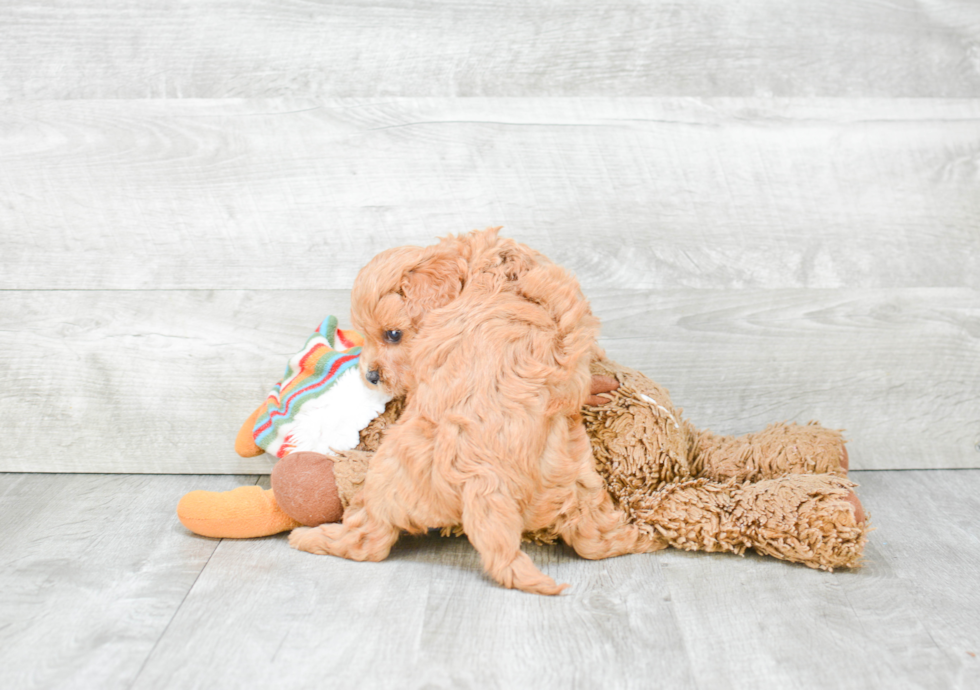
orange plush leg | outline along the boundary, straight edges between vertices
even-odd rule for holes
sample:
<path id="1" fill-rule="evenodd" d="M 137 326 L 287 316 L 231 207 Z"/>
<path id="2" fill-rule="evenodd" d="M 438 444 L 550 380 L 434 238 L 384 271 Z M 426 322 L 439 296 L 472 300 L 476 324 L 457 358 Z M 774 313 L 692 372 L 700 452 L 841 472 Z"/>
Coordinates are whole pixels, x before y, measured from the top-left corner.
<path id="1" fill-rule="evenodd" d="M 226 492 L 193 491 L 183 496 L 177 506 L 178 518 L 187 529 L 203 536 L 221 538 L 247 538 L 267 536 L 292 529 L 302 524 L 287 515 L 278 505 L 272 490 L 265 490 L 255 485 L 239 487 Z"/>

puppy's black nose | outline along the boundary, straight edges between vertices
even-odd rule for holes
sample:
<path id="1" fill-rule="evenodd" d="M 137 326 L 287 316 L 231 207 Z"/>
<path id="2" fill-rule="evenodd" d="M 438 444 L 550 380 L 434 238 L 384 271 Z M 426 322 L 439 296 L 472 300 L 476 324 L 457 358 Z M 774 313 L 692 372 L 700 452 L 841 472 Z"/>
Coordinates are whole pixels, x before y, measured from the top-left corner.
<path id="1" fill-rule="evenodd" d="M 377 369 L 373 370 L 369 370 L 365 377 L 372 385 L 376 385 L 379 383 L 380 377 L 379 371 Z"/>

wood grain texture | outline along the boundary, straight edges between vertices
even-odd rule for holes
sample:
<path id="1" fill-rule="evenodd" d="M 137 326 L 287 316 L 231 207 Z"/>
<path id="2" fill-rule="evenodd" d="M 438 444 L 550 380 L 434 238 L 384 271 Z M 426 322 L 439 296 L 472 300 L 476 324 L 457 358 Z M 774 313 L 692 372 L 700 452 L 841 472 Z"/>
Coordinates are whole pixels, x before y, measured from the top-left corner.
<path id="1" fill-rule="evenodd" d="M 980 466 L 980 366 L 980 292 L 973 290 L 911 289 L 907 290 L 770 290 L 637 292 L 597 291 L 590 296 L 603 324 L 603 343 L 610 358 L 641 370 L 671 390 L 673 400 L 698 427 L 709 427 L 720 433 L 742 434 L 786 418 L 803 424 L 814 418 L 830 428 L 844 428 L 854 469 L 896 469 Z"/>
<path id="2" fill-rule="evenodd" d="M 0 575 L 0 665 L 3 669 L 3 687 L 24 690 L 36 688 L 129 688 L 220 542 L 191 535 L 176 522 L 175 507 L 181 495 L 195 489 L 224 490 L 255 482 L 257 477 L 53 475 L 4 475 L 0 495 L 0 553 L 4 554 Z"/>
<path id="3" fill-rule="evenodd" d="M 475 2 L 407 0 L 328 2 L 297 0 L 238 3 L 227 0 L 170 3 L 154 6 L 132 0 L 111 3 L 52 0 L 43 3 L 9 0 L 0 5 L 0 99 L 159 98 L 413 96 L 648 96 L 655 95 L 965 97 L 980 96 L 980 8 L 968 0 L 832 1 L 788 4 L 779 0 L 757 0 L 735 4 L 698 0 L 614 0 L 600 4 L 578 0 L 538 3 L 504 0 Z"/>
<path id="4" fill-rule="evenodd" d="M 857 491 L 876 528 L 871 534 L 863 569 L 831 574 L 811 572 L 751 554 L 743 560 L 697 554 L 675 554 L 662 565 L 668 591 L 683 632 L 697 687 L 764 688 L 884 687 L 973 688 L 980 682 L 980 632 L 975 623 L 980 617 L 980 597 L 975 586 L 975 572 L 980 563 L 980 511 L 975 492 L 980 488 L 980 471 L 951 472 L 858 472 L 851 475 L 861 486 Z"/>
<path id="5" fill-rule="evenodd" d="M 558 598 L 533 597 L 499 587 L 483 575 L 478 556 L 466 539 L 431 536 L 402 539 L 383 563 L 358 563 L 292 551 L 283 537 L 247 542 L 223 542 L 132 688 L 269 687 L 321 688 L 325 679 L 339 687 L 404 688 L 489 688 L 648 687 L 653 677 L 675 687 L 694 687 L 670 601 L 664 601 L 658 560 L 636 555 L 602 563 L 586 562 L 564 547 L 526 547 L 536 564 L 553 577 L 573 583 L 570 595 Z"/>
<path id="6" fill-rule="evenodd" d="M 846 428 L 853 466 L 859 469 L 975 467 L 980 463 L 980 424 L 975 395 L 980 388 L 980 297 L 975 290 L 918 288 L 902 290 L 597 291 L 591 295 L 594 311 L 603 321 L 602 343 L 612 359 L 638 369 L 671 389 L 674 401 L 696 425 L 724 433 L 746 433 L 783 418 L 805 423 L 814 418 L 833 428 Z M 348 324 L 348 291 L 255 291 L 14 291 L 6 293 L 0 316 L 0 414 L 7 421 L 8 444 L 0 468 L 7 471 L 266 473 L 272 464 L 266 455 L 244 460 L 232 451 L 238 428 L 280 377 L 288 359 L 325 316 L 332 313 Z"/>
<path id="7" fill-rule="evenodd" d="M 349 289 L 358 268 L 379 251 L 398 244 L 429 244 L 436 236 L 495 224 L 574 270 L 587 288 L 980 287 L 980 192 L 980 100 L 566 99 L 352 99 L 344 100 L 19 102 L 0 109 L 0 289 L 151 289 L 282 288 Z"/>
<path id="8" fill-rule="evenodd" d="M 694 687 L 670 600 L 662 593 L 659 561 L 640 555 L 599 562 L 581 560 L 568 547 L 524 545 L 536 564 L 559 581 L 573 583 L 573 597 L 540 598 L 501 588 L 483 574 L 479 557 L 465 538 L 402 537 L 385 562 L 371 564 L 314 556 L 289 549 L 284 535 L 263 540 L 223 541 L 132 688 L 277 686 L 321 688 L 325 678 L 342 687 L 403 688 L 442 687 L 449 688 L 598 687 L 646 688 L 653 677 L 672 687 Z M 170 663 L 176 653 L 183 662 Z"/>
<path id="9" fill-rule="evenodd" d="M 246 465 L 256 473 L 268 473 L 272 463 L 266 456 L 243 460 L 232 448 L 239 427 L 279 380 L 289 359 L 328 314 L 336 313 L 348 323 L 349 293 L 335 290 L 316 293 L 194 292 L 141 291 L 129 292 L 19 292 L 7 292 L 0 316 L 0 337 L 5 355 L 0 366 L 0 406 L 16 422 L 14 436 L 25 446 L 0 466 L 5 471 L 26 471 L 200 473 L 202 467 L 218 467 L 217 473 L 237 474 Z"/>
<path id="10" fill-rule="evenodd" d="M 860 473 L 858 481 L 878 527 L 870 543 L 868 572 L 877 580 L 901 578 L 905 586 L 906 617 L 911 624 L 927 633 L 936 648 L 929 653 L 943 668 L 937 678 L 946 680 L 950 687 L 980 687 L 980 628 L 975 624 L 980 618 L 980 596 L 976 584 L 976 574 L 980 568 L 980 497 L 977 470 L 951 473 L 916 472 L 888 473 Z M 847 595 L 854 601 L 876 595 L 874 583 L 855 580 Z M 878 590 L 877 595 L 883 612 L 894 605 Z M 921 674 L 924 684 L 931 684 L 927 675 Z M 898 640 L 893 640 L 893 647 L 903 646 Z"/>
<path id="11" fill-rule="evenodd" d="M 542 570 L 573 587 L 558 598 L 544 598 L 502 589 L 483 575 L 476 553 L 464 538 L 402 537 L 386 562 L 360 563 L 292 551 L 282 536 L 252 540 L 204 540 L 185 532 L 171 510 L 179 494 L 192 488 L 222 489 L 248 477 L 9 475 L 0 502 L 0 530 L 6 567 L 0 570 L 0 660 L 16 687 L 197 688 L 356 686 L 378 688 L 540 688 L 651 687 L 800 688 L 937 687 L 968 690 L 980 683 L 980 597 L 974 583 L 980 560 L 980 470 L 851 473 L 874 523 L 863 569 L 826 573 L 762 557 L 666 551 L 590 563 L 561 546 L 526 548 Z"/>

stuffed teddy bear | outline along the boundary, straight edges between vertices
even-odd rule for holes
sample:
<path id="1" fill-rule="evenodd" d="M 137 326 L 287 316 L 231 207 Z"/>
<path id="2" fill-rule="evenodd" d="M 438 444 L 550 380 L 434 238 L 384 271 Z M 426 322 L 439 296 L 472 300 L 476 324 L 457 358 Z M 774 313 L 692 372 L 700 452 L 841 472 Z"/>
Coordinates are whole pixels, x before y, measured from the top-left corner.
<path id="1" fill-rule="evenodd" d="M 734 437 L 697 429 L 674 407 L 666 390 L 638 372 L 605 359 L 592 362 L 593 391 L 582 411 L 598 469 L 612 497 L 633 523 L 665 545 L 688 550 L 743 552 L 748 549 L 823 570 L 859 566 L 869 527 L 852 482 L 846 480 L 848 458 L 841 433 L 817 425 L 773 424 L 761 432 Z M 182 498 L 177 511 L 181 522 L 192 532 L 211 537 L 257 537 L 340 520 L 347 504 L 363 483 L 370 459 L 388 426 L 396 422 L 404 402 L 390 399 L 362 383 L 356 366 L 363 340 L 356 331 L 337 329 L 337 319 L 329 316 L 290 361 L 283 379 L 242 427 L 236 439 L 235 450 L 245 458 L 268 452 L 280 458 L 272 471 L 270 491 L 251 485 L 224 492 L 193 491 Z"/>

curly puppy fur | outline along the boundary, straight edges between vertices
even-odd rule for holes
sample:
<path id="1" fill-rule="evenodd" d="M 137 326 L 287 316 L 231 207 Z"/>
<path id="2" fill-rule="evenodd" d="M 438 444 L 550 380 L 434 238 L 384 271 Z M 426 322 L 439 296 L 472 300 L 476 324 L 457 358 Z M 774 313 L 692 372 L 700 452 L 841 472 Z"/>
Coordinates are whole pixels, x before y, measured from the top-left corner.
<path id="1" fill-rule="evenodd" d="M 360 357 L 360 371 L 369 385 L 380 385 L 394 397 L 404 396 L 414 385 L 413 371 L 408 364 L 413 342 L 423 318 L 433 310 L 447 305 L 461 294 L 468 281 L 479 274 L 484 280 L 492 279 L 514 291 L 519 291 L 522 278 L 532 266 L 548 262 L 544 256 L 515 241 L 498 237 L 499 228 L 490 228 L 484 231 L 443 238 L 437 244 L 426 247 L 406 246 L 389 249 L 374 257 L 359 273 L 352 290 L 352 324 L 364 334 L 366 341 Z M 400 341 L 393 343 L 386 339 L 385 333 L 393 331 L 400 333 Z M 378 384 L 366 377 L 372 372 L 377 374 Z"/>
<path id="2" fill-rule="evenodd" d="M 544 530 L 567 541 L 582 557 L 596 559 L 664 547 L 664 543 L 643 535 L 612 502 L 598 474 L 580 413 L 591 387 L 590 362 L 597 354 L 598 323 L 573 276 L 541 255 L 513 241 L 499 238 L 495 229 L 445 239 L 430 248 L 400 248 L 380 254 L 357 275 L 352 296 L 352 322 L 365 336 L 362 373 L 378 371 L 377 383 L 393 394 L 407 393 L 405 412 L 382 442 L 370 466 L 362 491 L 351 501 L 342 523 L 294 531 L 289 542 L 298 549 L 360 560 L 384 560 L 402 529 L 415 534 L 431 528 L 460 525 L 479 554 L 489 575 L 504 586 L 544 594 L 559 594 L 565 587 L 539 571 L 520 547 L 522 533 Z M 392 330 L 402 332 L 397 344 L 384 335 Z"/>

